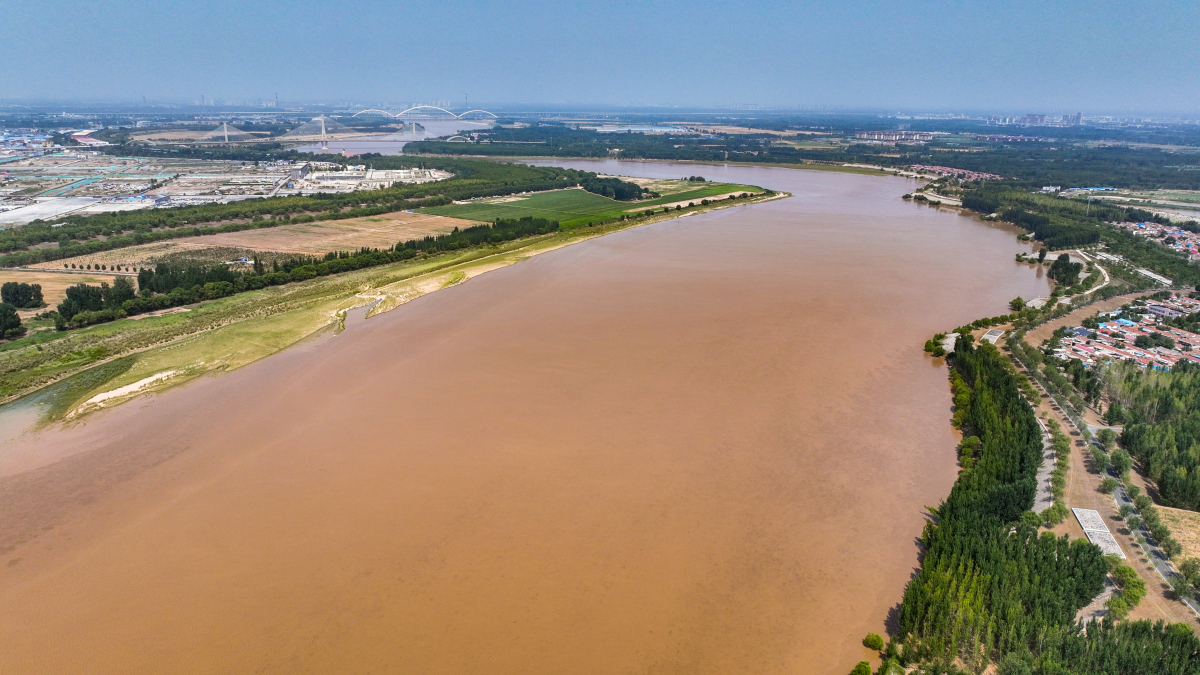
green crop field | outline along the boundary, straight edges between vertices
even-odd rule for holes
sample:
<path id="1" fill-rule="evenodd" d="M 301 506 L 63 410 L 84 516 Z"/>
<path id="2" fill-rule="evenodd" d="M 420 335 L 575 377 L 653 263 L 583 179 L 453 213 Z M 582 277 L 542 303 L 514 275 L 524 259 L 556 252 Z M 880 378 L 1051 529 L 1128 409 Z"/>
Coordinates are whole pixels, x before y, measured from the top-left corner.
<path id="1" fill-rule="evenodd" d="M 623 215 L 681 201 L 695 201 L 698 205 L 701 199 L 733 192 L 761 193 L 763 189 L 751 186 L 709 183 L 702 187 L 675 192 L 653 199 L 630 202 L 617 201 L 578 189 L 557 190 L 513 197 L 481 200 L 468 203 L 426 208 L 420 212 L 470 220 L 489 222 L 499 219 L 512 219 L 529 216 L 554 220 L 567 228 L 618 218 Z"/>

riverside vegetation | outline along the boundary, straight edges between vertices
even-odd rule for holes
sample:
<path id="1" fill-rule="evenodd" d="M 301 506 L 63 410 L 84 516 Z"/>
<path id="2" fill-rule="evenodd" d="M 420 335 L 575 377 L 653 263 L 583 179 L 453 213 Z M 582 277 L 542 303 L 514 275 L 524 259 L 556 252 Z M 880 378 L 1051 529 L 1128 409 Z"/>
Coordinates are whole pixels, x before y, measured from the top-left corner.
<path id="1" fill-rule="evenodd" d="M 904 672 L 911 668 L 920 673 L 980 672 L 995 663 L 1001 675 L 1131 675 L 1154 672 L 1168 675 L 1200 673 L 1200 642 L 1187 625 L 1120 620 L 1146 591 L 1132 569 L 1102 555 L 1099 548 L 1082 539 L 1073 540 L 1039 532 L 1027 516 L 1034 497 L 1036 472 L 1042 460 L 1041 431 L 1011 363 L 991 344 L 974 345 L 968 335 L 960 334 L 950 360 L 956 419 L 966 438 L 960 447 L 962 470 L 949 496 L 932 513 L 921 539 L 925 550 L 918 575 L 908 584 L 900 608 L 898 634 L 881 648 L 880 674 Z M 1074 623 L 1077 612 L 1099 594 L 1109 574 L 1120 590 L 1109 603 L 1110 617 L 1084 625 Z M 864 661 L 854 672 L 871 672 Z"/>
<path id="2" fill-rule="evenodd" d="M 139 272 L 142 284 L 136 297 L 129 297 L 129 289 L 103 286 L 74 290 L 70 319 L 58 315 L 65 329 L 98 322 L 81 330 L 38 331 L 0 346 L 0 396 L 10 400 L 56 382 L 46 419 L 58 419 L 99 388 L 123 386 L 167 370 L 175 372 L 171 385 L 211 370 L 235 368 L 268 355 L 326 327 L 338 324 L 347 309 L 379 300 L 374 311 L 384 311 L 438 287 L 456 273 L 459 279 L 576 241 L 671 217 L 749 201 L 729 200 L 668 213 L 634 214 L 589 227 L 564 228 L 552 221 L 532 217 L 475 226 L 440 235 L 402 242 L 387 251 L 334 252 L 320 258 L 297 256 L 269 270 L 260 262 L 246 275 L 217 267 L 165 267 Z M 196 302 L 187 311 L 135 319 L 122 316 Z M 757 198 L 770 198 L 774 193 L 764 192 Z"/>
<path id="3" fill-rule="evenodd" d="M 138 274 L 139 297 L 135 296 L 132 283 L 120 276 L 111 285 L 92 286 L 81 284 L 68 288 L 66 300 L 57 306 L 57 316 L 51 316 L 58 331 L 111 321 L 128 316 L 220 298 L 244 292 L 408 260 L 420 254 L 435 254 L 556 232 L 560 229 L 558 222 L 526 217 L 521 219 L 455 229 L 449 233 L 400 242 L 389 250 L 363 249 L 356 252 L 329 252 L 323 257 L 297 256 L 275 262 L 269 273 L 262 262 L 255 258 L 252 274 L 243 274 L 223 265 L 183 267 L 160 263 L 155 269 L 142 269 Z"/>

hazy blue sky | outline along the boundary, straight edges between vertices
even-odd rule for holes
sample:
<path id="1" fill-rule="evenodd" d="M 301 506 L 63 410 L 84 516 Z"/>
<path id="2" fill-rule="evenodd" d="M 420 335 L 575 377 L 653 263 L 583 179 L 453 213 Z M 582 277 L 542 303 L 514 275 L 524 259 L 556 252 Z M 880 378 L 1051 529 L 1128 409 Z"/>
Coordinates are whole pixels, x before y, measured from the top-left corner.
<path id="1" fill-rule="evenodd" d="M 0 98 L 196 99 L 202 93 L 220 100 L 262 98 L 336 102 L 461 100 L 468 93 L 472 102 L 637 105 L 844 105 L 849 107 L 1035 111 L 1050 113 L 1120 111 L 1200 111 L 1200 0 L 1066 2 L 1009 0 L 940 1 L 734 2 L 719 0 L 614 2 L 515 0 L 507 2 L 421 1 L 205 0 L 3 0 L 0 10 L 4 49 L 0 59 Z"/>

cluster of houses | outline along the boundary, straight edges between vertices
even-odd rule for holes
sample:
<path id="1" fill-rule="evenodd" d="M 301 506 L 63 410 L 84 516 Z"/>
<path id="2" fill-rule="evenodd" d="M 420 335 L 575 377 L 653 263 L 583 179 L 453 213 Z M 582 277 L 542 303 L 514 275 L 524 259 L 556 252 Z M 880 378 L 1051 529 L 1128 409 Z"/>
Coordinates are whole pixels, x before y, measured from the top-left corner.
<path id="1" fill-rule="evenodd" d="M 1144 308 L 1137 308 L 1138 313 L 1119 310 L 1100 314 L 1098 319 L 1105 321 L 1096 328 L 1078 327 L 1070 330 L 1070 334 L 1060 340 L 1055 356 L 1064 360 L 1079 359 L 1087 367 L 1119 360 L 1135 361 L 1140 367 L 1167 370 L 1183 359 L 1200 364 L 1200 335 L 1164 324 L 1163 320 L 1200 312 L 1200 301 L 1189 297 L 1173 296 L 1167 300 L 1147 301 Z M 1137 345 L 1138 337 L 1145 338 L 1141 347 Z M 1165 346 L 1174 342 L 1174 348 Z"/>
<path id="2" fill-rule="evenodd" d="M 1002 176 L 993 174 L 949 167 L 925 165 L 916 164 L 909 167 L 919 173 L 932 173 L 941 176 L 951 176 L 966 181 L 997 180 L 1002 179 Z"/>
<path id="3" fill-rule="evenodd" d="M 1118 223 L 1119 228 L 1125 229 L 1136 235 L 1147 237 L 1188 256 L 1190 260 L 1197 260 L 1200 256 L 1200 234 L 1187 231 L 1182 229 L 1176 225 L 1164 225 L 1152 222 L 1140 223 L 1127 223 Z"/>

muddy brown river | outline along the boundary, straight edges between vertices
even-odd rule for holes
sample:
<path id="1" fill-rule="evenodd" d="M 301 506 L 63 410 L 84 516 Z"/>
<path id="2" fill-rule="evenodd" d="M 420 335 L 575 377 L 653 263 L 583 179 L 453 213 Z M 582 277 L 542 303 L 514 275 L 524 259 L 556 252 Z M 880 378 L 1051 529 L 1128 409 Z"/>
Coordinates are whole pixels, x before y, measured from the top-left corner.
<path id="1" fill-rule="evenodd" d="M 15 441 L 52 445 L 63 460 L 0 479 L 0 666 L 4 673 L 192 673 L 705 674 L 844 673 L 868 654 L 859 642 L 867 631 L 882 632 L 915 566 L 924 510 L 947 494 L 956 472 L 945 369 L 920 351 L 926 338 L 1049 289 L 1012 255 L 1027 250 L 1007 229 L 899 199 L 915 185 L 904 179 L 785 169 L 576 161 L 571 166 L 631 175 L 678 177 L 693 174 L 794 192 L 795 197 L 640 227 L 564 248 L 488 274 L 241 369 L 93 416 L 84 424 Z"/>

